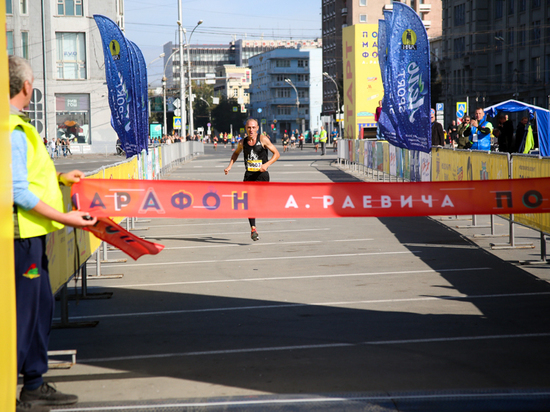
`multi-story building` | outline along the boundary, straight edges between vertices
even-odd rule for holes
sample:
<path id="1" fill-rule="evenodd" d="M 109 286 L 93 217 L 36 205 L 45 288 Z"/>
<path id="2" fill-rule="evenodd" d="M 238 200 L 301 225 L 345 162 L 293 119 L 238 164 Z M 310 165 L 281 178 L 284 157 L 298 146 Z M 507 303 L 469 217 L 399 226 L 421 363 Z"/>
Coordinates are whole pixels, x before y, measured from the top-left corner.
<path id="1" fill-rule="evenodd" d="M 486 107 L 506 100 L 513 99 L 540 106 L 547 107 L 550 90 L 550 19 L 549 2 L 542 0 L 487 0 L 443 0 L 444 11 L 443 15 L 442 96 L 446 109 L 446 121 L 453 119 L 457 102 L 469 102 L 469 111 L 473 112 L 476 107 Z"/>
<path id="2" fill-rule="evenodd" d="M 315 130 L 321 126 L 322 92 L 322 50 L 318 48 L 286 48 L 273 50 L 250 58 L 249 62 L 252 72 L 252 83 L 250 87 L 251 98 L 250 109 L 251 116 L 258 118 L 264 130 L 269 130 L 272 123 L 277 130 L 274 138 L 292 130 Z"/>
<path id="3" fill-rule="evenodd" d="M 240 67 L 247 67 L 249 58 L 264 52 L 278 48 L 288 47 L 293 48 L 298 46 L 309 47 L 319 47 L 321 42 L 319 39 L 313 40 L 247 40 L 240 39 L 225 45 L 195 45 L 191 44 L 189 50 L 189 55 L 191 63 L 191 77 L 202 79 L 209 75 L 216 73 L 216 68 L 225 65 L 234 65 Z M 168 41 L 163 47 L 165 55 L 164 62 L 166 68 L 167 88 L 179 89 L 179 68 L 180 62 L 178 49 L 178 45 Z M 187 54 L 185 49 L 183 61 L 184 65 L 187 65 Z M 173 52 L 176 54 L 168 61 Z"/>
<path id="4" fill-rule="evenodd" d="M 216 82 L 214 88 L 214 92 L 215 96 L 223 96 L 235 99 L 242 105 L 248 106 L 250 102 L 249 89 L 251 82 L 251 69 L 247 67 L 239 67 L 235 65 L 224 65 L 216 68 Z"/>
<path id="5" fill-rule="evenodd" d="M 34 72 L 34 94 L 29 109 L 29 116 L 41 135 L 49 139 L 66 138 L 71 139 L 71 152 L 76 153 L 115 151 L 117 135 L 110 124 L 111 114 L 107 97 L 108 93 L 103 62 L 103 45 L 92 15 L 99 14 L 107 16 L 123 27 L 123 0 L 96 0 L 92 1 L 74 0 L 44 0 L 44 9 L 41 8 L 41 2 L 26 0 L 6 0 L 6 25 L 8 54 L 18 55 L 29 60 Z"/>
<path id="6" fill-rule="evenodd" d="M 392 0 L 322 0 L 323 64 L 323 71 L 335 80 L 337 84 L 343 85 L 342 46 L 342 29 L 348 26 L 361 23 L 365 24 L 378 24 L 378 20 L 383 18 L 383 10 L 392 10 Z M 424 22 L 430 39 L 441 37 L 441 6 L 442 0 L 403 0 L 402 2 L 413 8 L 420 16 Z M 333 114 L 337 112 L 337 91 L 334 82 L 330 79 L 325 77 L 323 83 L 323 114 Z"/>

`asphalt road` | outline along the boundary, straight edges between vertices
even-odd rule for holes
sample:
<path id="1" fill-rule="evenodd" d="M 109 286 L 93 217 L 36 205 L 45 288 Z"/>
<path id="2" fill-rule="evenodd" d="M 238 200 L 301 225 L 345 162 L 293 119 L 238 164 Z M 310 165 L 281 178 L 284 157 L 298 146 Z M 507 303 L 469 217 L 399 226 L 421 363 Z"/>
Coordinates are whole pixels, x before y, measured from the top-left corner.
<path id="1" fill-rule="evenodd" d="M 124 278 L 90 280 L 89 292 L 114 292 L 110 300 L 82 300 L 70 304 L 71 321 L 100 320 L 96 328 L 55 329 L 52 333 L 50 349 L 78 349 L 77 365 L 68 370 L 51 370 L 46 379 L 55 382 L 59 390 L 80 395 L 81 402 L 68 410 L 81 411 L 199 411 L 306 411 L 524 411 L 550 409 L 550 285 L 512 262 L 518 251 L 510 251 L 505 259 L 490 252 L 436 217 L 407 218 L 258 220 L 259 242 L 251 242 L 248 221 L 159 219 L 138 223 L 138 234 L 167 247 L 159 255 L 142 257 L 136 262 L 102 264 L 102 274 L 124 274 Z M 304 182 L 351 181 L 357 179 L 335 167 L 332 150 L 324 157 L 309 149 L 285 153 L 270 169 L 272 181 Z M 204 155 L 174 170 L 168 179 L 189 180 L 242 180 L 244 169 L 241 160 L 226 177 L 223 173 L 232 151 L 221 146 L 215 153 L 209 145 Z M 122 257 L 117 251 L 108 253 L 111 259 Z M 89 263 L 88 272 L 93 275 L 96 267 Z"/>

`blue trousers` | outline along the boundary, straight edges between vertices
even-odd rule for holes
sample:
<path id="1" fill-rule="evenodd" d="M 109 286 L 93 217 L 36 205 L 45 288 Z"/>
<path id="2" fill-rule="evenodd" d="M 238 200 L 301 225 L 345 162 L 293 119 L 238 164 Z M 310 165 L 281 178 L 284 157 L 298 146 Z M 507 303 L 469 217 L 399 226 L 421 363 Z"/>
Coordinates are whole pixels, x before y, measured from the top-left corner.
<path id="1" fill-rule="evenodd" d="M 23 375 L 24 387 L 30 390 L 35 389 L 43 383 L 42 376 L 48 369 L 48 358 L 47 353 L 53 315 L 54 299 L 51 289 L 48 270 L 48 261 L 45 251 L 45 236 L 24 239 L 14 239 L 16 289 L 17 329 L 17 348 L 18 372 Z"/>

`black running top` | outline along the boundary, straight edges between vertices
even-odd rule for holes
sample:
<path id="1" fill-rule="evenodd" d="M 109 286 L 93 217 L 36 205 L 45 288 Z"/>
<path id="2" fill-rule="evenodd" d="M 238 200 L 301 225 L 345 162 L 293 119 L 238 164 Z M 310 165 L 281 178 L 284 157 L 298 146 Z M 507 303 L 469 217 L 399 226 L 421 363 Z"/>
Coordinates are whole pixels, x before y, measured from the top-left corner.
<path id="1" fill-rule="evenodd" d="M 260 140 L 260 136 L 258 136 L 256 140 L 256 144 L 253 146 L 249 145 L 247 138 L 243 140 L 243 148 L 245 168 L 248 172 L 256 172 L 260 171 L 260 167 L 264 164 L 268 162 L 268 151 L 262 144 Z"/>

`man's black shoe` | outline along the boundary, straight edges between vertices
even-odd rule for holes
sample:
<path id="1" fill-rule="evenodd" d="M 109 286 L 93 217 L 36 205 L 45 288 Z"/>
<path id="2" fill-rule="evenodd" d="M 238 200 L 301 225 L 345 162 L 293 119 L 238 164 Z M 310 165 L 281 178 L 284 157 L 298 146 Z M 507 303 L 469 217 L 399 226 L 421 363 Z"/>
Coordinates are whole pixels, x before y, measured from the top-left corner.
<path id="1" fill-rule="evenodd" d="M 76 395 L 64 394 L 58 391 L 52 386 L 47 383 L 43 383 L 41 386 L 34 390 L 26 390 L 24 387 L 21 391 L 20 396 L 21 401 L 24 402 L 42 405 L 70 405 L 78 402 L 78 398 Z"/>
<path id="2" fill-rule="evenodd" d="M 18 400 L 16 400 L 16 412 L 49 412 L 50 408 L 46 406 L 24 402 L 22 402 Z"/>

